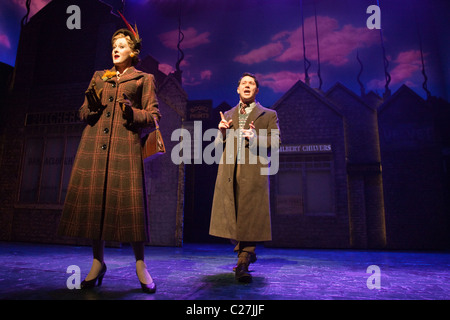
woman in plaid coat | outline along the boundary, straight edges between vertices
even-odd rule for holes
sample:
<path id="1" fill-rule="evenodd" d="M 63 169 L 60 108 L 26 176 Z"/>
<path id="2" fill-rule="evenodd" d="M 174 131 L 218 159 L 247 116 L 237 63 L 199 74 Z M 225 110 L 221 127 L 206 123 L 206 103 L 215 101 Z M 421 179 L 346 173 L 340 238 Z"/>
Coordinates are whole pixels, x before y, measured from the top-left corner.
<path id="1" fill-rule="evenodd" d="M 136 70 L 134 66 L 138 61 L 141 40 L 135 31 L 130 28 L 116 31 L 112 39 L 112 57 L 114 66 L 111 70 L 95 72 L 87 91 L 85 100 L 79 111 L 80 118 L 87 123 L 82 135 L 74 164 L 58 232 L 60 235 L 92 239 L 94 259 L 91 270 L 81 285 L 84 289 L 101 284 L 106 268 L 103 258 L 104 241 L 131 242 L 136 258 L 136 272 L 144 292 L 154 292 L 156 287 L 146 268 L 144 261 L 144 242 L 148 241 L 146 197 L 140 135 L 143 128 L 154 126 L 153 116 L 160 119 L 153 75 Z"/>

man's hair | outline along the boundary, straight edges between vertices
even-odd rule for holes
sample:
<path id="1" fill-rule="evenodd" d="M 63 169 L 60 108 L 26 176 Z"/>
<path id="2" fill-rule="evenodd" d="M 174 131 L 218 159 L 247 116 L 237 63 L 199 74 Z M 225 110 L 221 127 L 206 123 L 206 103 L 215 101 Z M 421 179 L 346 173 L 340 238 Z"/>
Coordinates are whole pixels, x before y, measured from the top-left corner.
<path id="1" fill-rule="evenodd" d="M 255 75 L 256 74 L 248 73 L 250 72 L 245 72 L 240 78 L 238 82 L 238 86 L 239 86 L 242 79 L 243 78 L 246 76 L 252 77 L 255 81 L 257 88 L 259 88 L 259 83 Z"/>

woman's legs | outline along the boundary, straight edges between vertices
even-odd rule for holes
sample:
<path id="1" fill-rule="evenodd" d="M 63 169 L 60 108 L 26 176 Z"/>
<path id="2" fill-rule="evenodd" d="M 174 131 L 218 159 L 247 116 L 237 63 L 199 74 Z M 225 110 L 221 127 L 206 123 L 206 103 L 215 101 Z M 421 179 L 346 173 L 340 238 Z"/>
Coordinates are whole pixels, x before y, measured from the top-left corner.
<path id="1" fill-rule="evenodd" d="M 102 240 L 93 240 L 92 249 L 93 247 L 93 263 L 90 271 L 84 280 L 88 281 L 96 278 L 99 274 L 103 266 L 104 260 L 104 243 L 106 243 Z"/>
<path id="2" fill-rule="evenodd" d="M 136 272 L 140 282 L 144 284 L 151 284 L 153 281 L 152 277 L 151 277 L 146 268 L 145 262 L 144 261 L 145 249 L 144 242 L 132 242 L 131 244 L 133 249 L 136 261 Z"/>
<path id="3" fill-rule="evenodd" d="M 153 279 L 148 272 L 145 265 L 144 260 L 145 251 L 144 242 L 132 242 L 131 244 L 135 255 L 136 263 L 136 273 L 141 284 L 143 291 L 149 293 L 154 293 L 156 289 L 156 285 L 153 283 Z M 92 245 L 93 251 L 93 263 L 90 271 L 83 282 L 84 283 L 88 281 L 96 279 L 102 271 L 103 268 L 107 266 L 104 265 L 104 246 L 105 242 L 100 240 L 94 240 Z M 99 277 L 99 285 L 101 284 L 101 280 Z"/>

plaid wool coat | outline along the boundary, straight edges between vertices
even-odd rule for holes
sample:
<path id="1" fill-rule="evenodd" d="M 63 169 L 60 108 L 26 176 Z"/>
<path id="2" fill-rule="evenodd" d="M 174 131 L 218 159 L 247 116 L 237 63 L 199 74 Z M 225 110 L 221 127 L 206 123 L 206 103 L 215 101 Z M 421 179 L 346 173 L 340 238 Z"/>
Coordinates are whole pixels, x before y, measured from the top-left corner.
<path id="1" fill-rule="evenodd" d="M 141 153 L 141 130 L 154 125 L 153 115 L 160 119 L 153 75 L 142 72 L 130 67 L 121 77 L 119 81 L 115 75 L 109 78 L 102 78 L 104 71 L 95 72 L 90 84 L 90 89 L 94 83 L 97 89 L 102 89 L 101 101 L 105 108 L 99 112 L 91 112 L 86 98 L 79 111 L 80 118 L 87 123 L 81 138 L 71 175 L 58 231 L 58 235 L 110 241 L 131 242 L 148 240 L 147 211 L 143 165 Z M 123 118 L 123 113 L 117 99 L 122 98 L 124 93 L 132 103 L 133 121 L 129 122 Z M 115 68 L 110 70 L 116 72 Z"/>

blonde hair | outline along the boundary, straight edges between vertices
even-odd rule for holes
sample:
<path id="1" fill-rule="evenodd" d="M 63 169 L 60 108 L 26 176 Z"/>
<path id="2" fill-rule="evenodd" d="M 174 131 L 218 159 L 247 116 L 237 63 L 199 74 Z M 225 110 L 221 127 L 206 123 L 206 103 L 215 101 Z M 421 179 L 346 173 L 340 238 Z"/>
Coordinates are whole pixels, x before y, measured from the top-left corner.
<path id="1" fill-rule="evenodd" d="M 134 56 L 132 56 L 132 64 L 133 66 L 137 64 L 140 60 L 138 56 L 140 52 L 140 50 L 138 49 L 136 49 L 136 45 L 134 41 L 132 40 L 130 36 L 126 35 L 123 33 L 119 33 L 113 37 L 111 41 L 111 45 L 114 46 L 115 41 L 121 38 L 125 38 Z"/>

